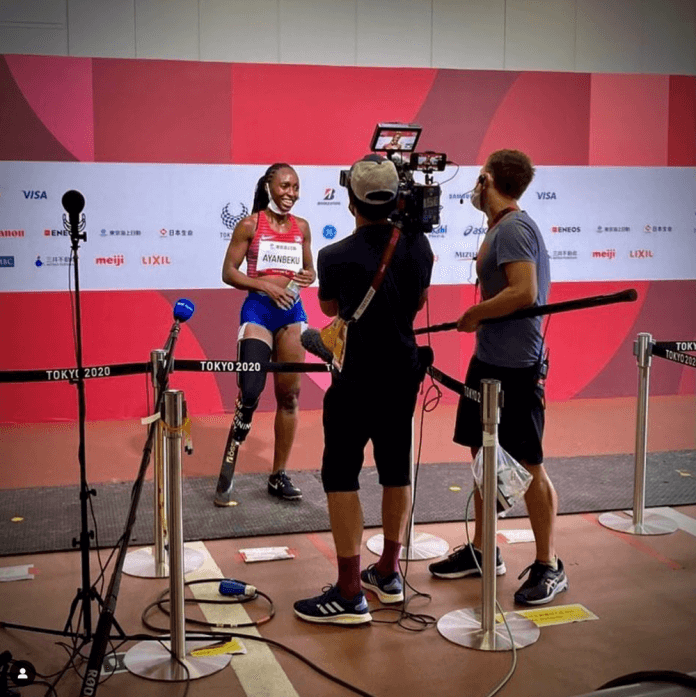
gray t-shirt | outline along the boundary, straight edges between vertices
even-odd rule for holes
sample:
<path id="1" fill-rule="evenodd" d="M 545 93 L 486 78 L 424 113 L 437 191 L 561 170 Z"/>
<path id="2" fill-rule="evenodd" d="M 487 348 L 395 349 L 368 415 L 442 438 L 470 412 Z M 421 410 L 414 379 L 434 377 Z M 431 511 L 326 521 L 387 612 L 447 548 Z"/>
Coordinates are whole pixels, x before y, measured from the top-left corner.
<path id="1" fill-rule="evenodd" d="M 480 248 L 477 261 L 477 273 L 481 286 L 483 300 L 494 297 L 508 285 L 503 264 L 519 261 L 532 261 L 536 267 L 538 294 L 534 306 L 547 304 L 550 281 L 549 256 L 542 236 L 536 224 L 525 211 L 510 213 L 487 232 Z M 519 368 L 532 366 L 538 361 L 542 351 L 543 339 L 541 329 L 543 316 L 528 318 L 481 325 L 477 332 L 476 356 L 482 361 L 502 367 Z"/>

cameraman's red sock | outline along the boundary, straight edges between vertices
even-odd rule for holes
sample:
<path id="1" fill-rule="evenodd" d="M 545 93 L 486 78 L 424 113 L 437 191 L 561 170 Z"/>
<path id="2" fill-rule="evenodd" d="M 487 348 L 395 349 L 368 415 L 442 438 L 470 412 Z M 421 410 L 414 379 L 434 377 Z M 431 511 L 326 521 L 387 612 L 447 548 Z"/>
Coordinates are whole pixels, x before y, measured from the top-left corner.
<path id="1" fill-rule="evenodd" d="M 383 551 L 379 561 L 376 563 L 376 569 L 380 576 L 385 577 L 399 570 L 399 558 L 402 545 L 400 542 L 396 542 L 385 538 Z"/>
<path id="2" fill-rule="evenodd" d="M 337 557 L 338 565 L 338 577 L 337 586 L 341 596 L 347 600 L 352 600 L 362 590 L 360 578 L 360 555 L 356 555 L 351 557 Z"/>

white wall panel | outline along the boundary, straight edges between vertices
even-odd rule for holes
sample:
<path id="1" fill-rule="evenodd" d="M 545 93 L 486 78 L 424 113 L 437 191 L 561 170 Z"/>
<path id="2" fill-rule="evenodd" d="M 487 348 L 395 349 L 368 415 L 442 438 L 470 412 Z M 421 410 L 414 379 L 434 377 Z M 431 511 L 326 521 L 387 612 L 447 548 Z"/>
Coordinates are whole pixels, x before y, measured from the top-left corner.
<path id="1" fill-rule="evenodd" d="M 278 0 L 200 0 L 200 52 L 202 60 L 234 62 L 279 62 L 279 9 Z"/>
<path id="2" fill-rule="evenodd" d="M 10 24 L 0 24 L 0 53 L 11 54 L 68 55 L 68 40 L 66 28 L 52 28 L 21 26 L 14 26 Z"/>
<path id="3" fill-rule="evenodd" d="M 0 5 L 0 23 L 8 22 L 35 25 L 49 25 L 65 27 L 66 23 L 66 0 L 1 0 Z"/>
<path id="4" fill-rule="evenodd" d="M 604 0 L 577 0 L 576 51 L 576 70 L 583 72 L 606 72 L 641 72 L 640 61 L 642 17 L 642 0 L 624 0 L 609 3 Z"/>
<path id="5" fill-rule="evenodd" d="M 458 0 L 433 0 L 432 67 L 460 69 L 503 69 L 505 26 L 505 0 L 469 0 L 465 2 Z"/>
<path id="6" fill-rule="evenodd" d="M 108 57 L 135 58 L 135 19 L 134 0 L 68 0 L 68 29 L 69 53 L 73 56 Z"/>
<path id="7" fill-rule="evenodd" d="M 280 0 L 280 60 L 284 63 L 319 64 L 330 65 L 354 65 L 356 58 L 356 0 L 325 0 L 321 3 L 311 0 Z"/>
<path id="8" fill-rule="evenodd" d="M 506 0 L 505 35 L 505 70 L 540 70 L 571 71 L 575 69 L 575 23 L 576 0 L 538 0 L 532 3 L 527 0 Z"/>
<path id="9" fill-rule="evenodd" d="M 640 72 L 670 74 L 696 74 L 696 2 L 692 0 L 643 0 L 643 21 Z"/>
<path id="10" fill-rule="evenodd" d="M 198 0 L 135 0 L 136 54 L 137 58 L 150 58 L 192 60 L 200 60 L 199 51 Z"/>
<path id="11" fill-rule="evenodd" d="M 431 67 L 431 27 L 432 5 L 430 0 L 358 0 L 357 9 L 357 65 L 366 66 L 398 66 Z"/>

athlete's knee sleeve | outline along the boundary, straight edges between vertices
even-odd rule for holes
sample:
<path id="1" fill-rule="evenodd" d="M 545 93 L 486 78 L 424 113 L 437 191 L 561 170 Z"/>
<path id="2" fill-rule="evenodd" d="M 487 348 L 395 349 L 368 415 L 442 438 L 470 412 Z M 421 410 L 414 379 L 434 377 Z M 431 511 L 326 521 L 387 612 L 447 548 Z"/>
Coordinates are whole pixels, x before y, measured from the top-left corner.
<path id="1" fill-rule="evenodd" d="M 247 370 L 238 373 L 238 380 L 241 396 L 241 402 L 244 407 L 254 409 L 257 405 L 266 383 L 267 371 Z M 272 349 L 268 344 L 259 339 L 250 338 L 239 341 L 238 360 L 245 367 L 255 368 L 256 364 L 269 362 L 272 354 Z"/>
<path id="2" fill-rule="evenodd" d="M 266 380 L 266 371 L 258 371 L 248 370 L 238 373 L 238 379 L 240 393 L 235 406 L 235 413 L 233 423 L 233 439 L 240 443 L 244 441 L 250 429 L 252 417 L 264 388 Z M 250 338 L 241 340 L 239 344 L 239 362 L 253 368 L 255 364 L 269 362 L 273 350 L 262 340 Z"/>

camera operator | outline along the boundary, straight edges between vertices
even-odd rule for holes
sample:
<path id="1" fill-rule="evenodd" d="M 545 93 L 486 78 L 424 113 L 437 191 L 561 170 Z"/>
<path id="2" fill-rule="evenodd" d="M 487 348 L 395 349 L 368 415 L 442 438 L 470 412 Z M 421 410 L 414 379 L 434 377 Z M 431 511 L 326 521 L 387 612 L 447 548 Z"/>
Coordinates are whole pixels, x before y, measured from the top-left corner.
<path id="1" fill-rule="evenodd" d="M 426 301 L 434 255 L 424 234 L 401 232 L 382 284 L 359 319 L 349 324 L 344 363 L 341 372 L 334 371 L 331 385 L 325 394 L 323 415 L 324 443 L 322 477 L 338 561 L 338 582 L 322 595 L 295 602 L 294 612 L 305 621 L 352 625 L 372 620 L 361 586 L 373 591 L 383 604 L 403 602 L 403 585 L 397 566 L 410 508 L 410 461 L 412 422 L 419 384 L 424 374 L 413 332 L 413 320 Z M 348 179 L 349 209 L 356 219 L 356 229 L 350 237 L 321 249 L 318 256 L 319 298 L 322 311 L 329 317 L 351 318 L 374 279 L 394 229 L 387 217 L 395 210 L 400 182 L 394 163 L 373 153 L 353 164 Z M 360 572 L 360 550 L 363 532 L 363 516 L 358 492 L 365 445 L 372 440 L 375 463 L 383 490 L 382 507 L 384 549 L 379 561 Z"/>

